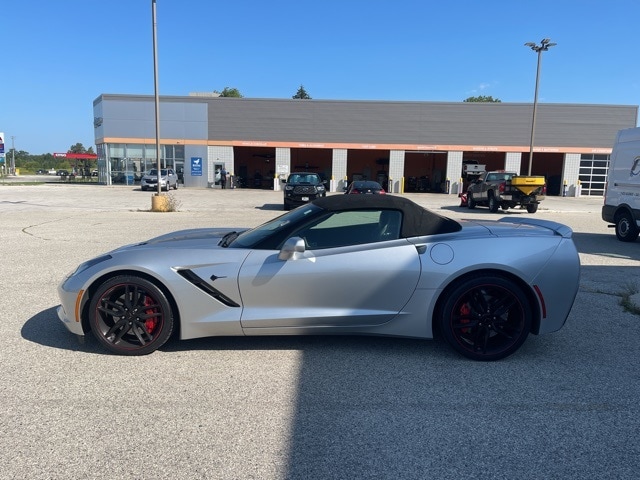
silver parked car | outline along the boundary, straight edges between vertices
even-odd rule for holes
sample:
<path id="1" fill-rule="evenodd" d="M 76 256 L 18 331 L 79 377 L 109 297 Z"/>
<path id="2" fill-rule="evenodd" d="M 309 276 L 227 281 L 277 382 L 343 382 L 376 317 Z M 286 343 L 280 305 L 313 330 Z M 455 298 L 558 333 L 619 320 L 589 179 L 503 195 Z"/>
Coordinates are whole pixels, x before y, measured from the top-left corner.
<path id="1" fill-rule="evenodd" d="M 497 360 L 516 352 L 530 333 L 539 334 L 560 330 L 570 312 L 578 289 L 580 266 L 570 227 L 554 222 L 531 218 L 473 221 L 456 221 L 429 211 L 402 197 L 387 195 L 335 195 L 315 200 L 253 229 L 205 228 L 179 231 L 118 249 L 84 263 L 60 283 L 58 290 L 61 301 L 57 314 L 70 331 L 80 336 L 90 332 L 111 352 L 127 355 L 149 354 L 163 345 L 175 330 L 181 339 L 212 336 L 338 334 L 358 334 L 421 338 L 432 338 L 438 331 L 455 350 L 474 360 Z"/>
<path id="2" fill-rule="evenodd" d="M 171 188 L 178 189 L 178 176 L 173 169 L 169 168 L 170 169 L 161 169 L 160 183 L 161 189 L 167 191 Z M 157 169 L 152 169 L 142 177 L 140 181 L 141 190 L 156 189 L 157 191 L 158 181 Z"/>

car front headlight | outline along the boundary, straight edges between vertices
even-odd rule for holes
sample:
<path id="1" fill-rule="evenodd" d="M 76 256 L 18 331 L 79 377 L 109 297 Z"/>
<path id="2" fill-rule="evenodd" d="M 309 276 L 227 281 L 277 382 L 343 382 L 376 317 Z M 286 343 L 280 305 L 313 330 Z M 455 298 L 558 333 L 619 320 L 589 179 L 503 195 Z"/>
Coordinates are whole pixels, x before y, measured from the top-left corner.
<path id="1" fill-rule="evenodd" d="M 91 267 L 108 260 L 112 258 L 112 255 L 107 254 L 87 261 L 79 265 L 76 269 L 70 276 L 74 276 L 79 274 Z"/>

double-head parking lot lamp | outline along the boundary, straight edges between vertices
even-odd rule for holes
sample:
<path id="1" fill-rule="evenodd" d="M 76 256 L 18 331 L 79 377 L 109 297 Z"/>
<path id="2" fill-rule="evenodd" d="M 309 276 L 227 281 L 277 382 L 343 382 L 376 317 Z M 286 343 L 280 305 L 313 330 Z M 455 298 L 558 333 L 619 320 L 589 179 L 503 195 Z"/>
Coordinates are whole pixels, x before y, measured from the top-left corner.
<path id="1" fill-rule="evenodd" d="M 538 93 L 541 59 L 541 55 L 543 51 L 547 51 L 551 47 L 556 45 L 556 43 L 551 43 L 549 38 L 546 38 L 541 41 L 540 46 L 532 42 L 525 43 L 525 46 L 529 47 L 537 53 L 537 67 L 534 98 L 532 123 L 531 127 L 530 148 L 529 160 L 528 175 L 531 175 L 533 156 L 534 135 L 535 129 L 537 106 Z"/>

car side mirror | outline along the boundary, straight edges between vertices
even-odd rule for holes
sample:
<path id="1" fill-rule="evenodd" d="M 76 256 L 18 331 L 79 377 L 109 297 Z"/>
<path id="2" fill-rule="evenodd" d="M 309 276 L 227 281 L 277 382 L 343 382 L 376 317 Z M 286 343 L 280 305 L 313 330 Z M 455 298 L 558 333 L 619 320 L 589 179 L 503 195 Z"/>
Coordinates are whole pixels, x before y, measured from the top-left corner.
<path id="1" fill-rule="evenodd" d="M 298 259 L 305 252 L 306 248 L 305 241 L 300 237 L 291 237 L 285 241 L 279 253 L 278 258 L 283 261 L 294 260 Z"/>

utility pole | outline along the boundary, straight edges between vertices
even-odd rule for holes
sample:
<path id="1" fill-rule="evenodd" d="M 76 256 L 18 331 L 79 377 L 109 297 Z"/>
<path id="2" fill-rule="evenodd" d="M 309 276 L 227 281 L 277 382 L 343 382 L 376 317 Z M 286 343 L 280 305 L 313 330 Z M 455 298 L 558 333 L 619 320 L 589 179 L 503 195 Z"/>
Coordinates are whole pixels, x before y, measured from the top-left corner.
<path id="1" fill-rule="evenodd" d="M 11 137 L 12 143 L 12 159 L 11 164 L 12 174 L 15 174 L 15 149 L 14 142 L 15 136 L 12 135 Z"/>

